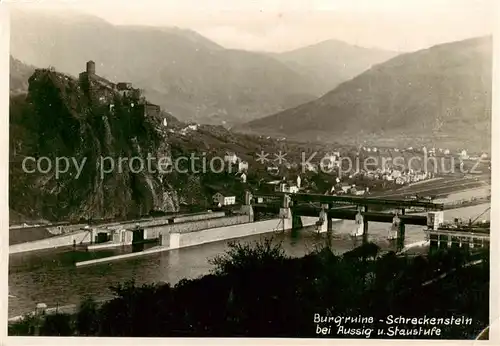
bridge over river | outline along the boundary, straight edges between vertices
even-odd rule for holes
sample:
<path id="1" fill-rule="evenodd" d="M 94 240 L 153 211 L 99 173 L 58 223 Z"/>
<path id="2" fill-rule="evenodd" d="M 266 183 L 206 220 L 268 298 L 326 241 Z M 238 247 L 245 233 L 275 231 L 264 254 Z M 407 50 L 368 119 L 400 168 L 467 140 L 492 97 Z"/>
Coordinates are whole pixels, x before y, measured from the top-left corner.
<path id="1" fill-rule="evenodd" d="M 363 199 L 348 197 L 326 196 L 322 195 L 308 195 L 309 203 L 303 203 L 304 199 L 301 196 L 294 200 L 299 203 L 294 203 L 291 207 L 292 211 L 296 211 L 298 215 L 311 216 L 316 216 L 321 207 L 322 202 L 328 202 L 328 216 L 332 218 L 354 220 L 359 206 L 364 206 L 364 203 L 383 207 L 383 209 L 400 209 L 401 213 L 400 217 L 405 224 L 418 225 L 426 225 L 426 217 L 421 215 L 413 215 L 420 214 L 428 210 L 448 210 L 485 204 L 491 202 L 491 196 L 475 197 L 444 203 L 435 203 L 396 199 L 386 199 L 380 200 L 379 198 Z M 267 203 L 255 203 L 253 206 L 255 213 L 274 213 L 278 214 L 282 204 L 282 196 L 285 194 L 277 195 L 259 195 L 257 197 L 266 198 Z M 377 211 L 367 212 L 362 212 L 367 221 L 384 222 L 391 222 L 394 215 L 386 212 Z M 315 196 L 322 196 L 314 201 Z M 408 210 L 403 207 L 410 207 Z"/>
<path id="2" fill-rule="evenodd" d="M 333 227 L 333 220 L 356 220 L 352 236 L 361 236 L 366 240 L 369 232 L 369 222 L 392 223 L 390 238 L 397 239 L 400 247 L 404 246 L 405 230 L 405 225 L 413 225 L 426 226 L 432 229 L 437 228 L 438 224 L 432 224 L 434 219 L 443 219 L 442 212 L 446 210 L 489 203 L 491 197 L 487 196 L 476 198 L 464 199 L 445 204 L 425 200 L 377 197 L 343 196 L 301 193 L 291 194 L 277 192 L 273 194 L 256 194 L 252 200 L 258 202 L 251 205 L 257 218 L 260 213 L 269 213 L 278 214 L 285 218 L 291 219 L 291 228 L 296 229 L 301 227 L 299 216 L 318 217 L 317 227 L 319 232 L 331 231 Z M 422 214 L 430 211 L 438 212 L 434 213 Z"/>

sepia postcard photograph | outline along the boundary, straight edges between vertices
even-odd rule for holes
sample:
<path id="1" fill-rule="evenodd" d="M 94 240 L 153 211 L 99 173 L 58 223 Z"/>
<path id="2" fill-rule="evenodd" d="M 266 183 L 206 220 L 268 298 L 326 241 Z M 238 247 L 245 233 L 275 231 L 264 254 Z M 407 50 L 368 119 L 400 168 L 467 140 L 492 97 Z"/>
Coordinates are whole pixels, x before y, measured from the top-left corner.
<path id="1" fill-rule="evenodd" d="M 494 149 L 495 77 L 496 1 L 467 0 L 175 1 L 72 0 L 68 1 L 5 1 L 0 5 L 5 48 L 5 111 L 6 179 L 5 235 L 2 241 L 5 267 L 5 343 L 44 339 L 47 345 L 62 339 L 111 338 L 174 338 L 260 338 L 344 341 L 351 340 L 491 340 L 490 326 L 495 323 L 495 291 L 490 280 L 496 238 L 490 240 L 490 223 L 494 217 L 492 196 Z"/>

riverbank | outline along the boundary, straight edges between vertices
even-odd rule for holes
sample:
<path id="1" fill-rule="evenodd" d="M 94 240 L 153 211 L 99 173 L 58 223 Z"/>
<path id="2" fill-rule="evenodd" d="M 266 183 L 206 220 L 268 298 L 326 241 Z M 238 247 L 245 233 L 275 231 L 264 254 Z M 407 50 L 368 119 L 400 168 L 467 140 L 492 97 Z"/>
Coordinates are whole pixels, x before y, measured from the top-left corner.
<path id="1" fill-rule="evenodd" d="M 412 256 L 416 256 L 424 254 L 428 252 L 429 241 L 425 240 L 408 244 L 397 254 L 404 254 Z M 70 304 L 61 306 L 51 307 L 46 310 L 48 314 L 61 313 L 73 314 L 77 312 L 78 308 L 77 304 Z M 23 315 L 9 317 L 8 322 L 16 322 L 22 319 Z M 156 247 L 152 247 L 154 248 L 144 250 L 145 254 L 150 254 L 158 252 L 155 251 Z M 101 258 L 103 259 L 98 259 L 93 263 L 88 264 L 94 264 L 102 262 L 107 262 L 109 258 Z M 97 302 L 101 304 L 108 301 L 113 298 L 107 299 L 102 299 Z M 129 257 L 126 253 L 122 259 Z M 9 298 L 17 298 L 13 296 L 9 296 Z M 83 263 L 78 261 L 76 264 L 78 267 L 78 263 Z M 166 250 L 161 250 L 160 252 Z M 34 311 L 31 313 L 34 314 Z"/>
<path id="2" fill-rule="evenodd" d="M 374 317 L 364 327 L 373 338 L 385 337 L 372 331 L 385 328 L 384 319 L 388 316 L 415 316 L 436 315 L 447 317 L 451 311 L 471 322 L 459 326 L 441 325 L 438 337 L 448 339 L 473 339 L 489 324 L 488 310 L 483 308 L 489 304 L 489 252 L 479 253 L 473 259 L 459 249 L 447 249 L 429 256 L 425 261 L 418 257 L 399 257 L 389 253 L 383 254 L 376 245 L 369 243 L 346 252 L 341 257 L 324 246 L 300 258 L 287 256 L 281 246 L 266 240 L 256 244 L 235 244 L 211 261 L 214 267 L 211 273 L 194 279 L 182 280 L 175 285 L 164 284 L 142 285 L 126 282 L 115 286 L 113 299 L 102 304 L 86 303 L 84 309 L 75 313 L 52 315 L 9 324 L 9 335 L 41 335 L 127 337 L 320 337 L 339 338 L 344 336 L 339 328 L 322 335 L 316 332 L 328 326 L 312 319 L 330 309 L 337 316 L 348 316 L 353 308 L 364 316 Z M 411 334 L 397 338 L 429 338 L 429 336 Z M 474 266 L 464 265 L 475 260 L 478 264 Z M 361 334 L 355 337 L 366 339 L 366 335 Z M 439 276 L 440 271 L 449 274 Z M 30 328 L 34 324 L 39 327 Z"/>

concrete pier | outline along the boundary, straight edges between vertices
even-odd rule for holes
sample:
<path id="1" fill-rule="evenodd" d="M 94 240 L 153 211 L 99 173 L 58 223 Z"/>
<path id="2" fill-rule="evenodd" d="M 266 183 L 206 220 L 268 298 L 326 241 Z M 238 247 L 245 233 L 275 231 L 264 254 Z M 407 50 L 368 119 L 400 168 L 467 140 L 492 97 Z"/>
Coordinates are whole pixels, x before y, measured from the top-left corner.
<path id="1" fill-rule="evenodd" d="M 254 213 L 253 208 L 251 204 L 252 198 L 253 198 L 251 193 L 248 191 L 246 191 L 245 194 L 244 203 L 241 208 L 240 212 L 245 215 L 248 215 L 248 222 L 254 222 Z"/>
<path id="2" fill-rule="evenodd" d="M 397 213 L 396 213 L 393 218 L 393 220 L 390 229 L 389 229 L 387 238 L 390 240 L 392 240 L 397 239 L 400 231 L 400 223 L 401 221 Z"/>
<path id="3" fill-rule="evenodd" d="M 290 206 L 290 196 L 286 194 L 285 193 L 282 200 L 282 204 L 279 211 L 279 216 L 280 222 L 278 226 L 277 225 L 277 230 L 281 231 L 290 230 L 293 228 L 293 217 L 292 212 Z"/>
<path id="4" fill-rule="evenodd" d="M 358 211 L 358 212 L 355 217 L 354 229 L 353 230 L 351 233 L 351 236 L 356 237 L 365 235 L 364 228 L 365 223 L 363 215 L 361 213 L 361 207 Z"/>
<path id="5" fill-rule="evenodd" d="M 278 227 L 280 231 L 291 230 L 293 227 L 293 216 L 290 208 L 280 208 L 279 214 L 279 218 L 281 221 L 280 225 Z"/>
<path id="6" fill-rule="evenodd" d="M 343 220 L 341 219 L 336 219 L 328 216 L 328 212 L 332 207 L 331 205 L 327 204 L 323 204 L 321 209 L 320 212 L 318 221 L 316 223 L 317 231 L 318 233 L 333 232 L 334 228 L 334 224 L 337 222 L 341 222 Z"/>
<path id="7" fill-rule="evenodd" d="M 319 218 L 316 224 L 316 231 L 319 233 L 324 233 L 328 231 L 328 216 L 327 212 L 328 208 L 328 205 L 322 204 L 321 209 L 319 214 Z"/>
<path id="8" fill-rule="evenodd" d="M 368 221 L 367 219 L 363 217 L 363 236 L 365 236 L 365 238 L 368 234 Z M 362 209 L 366 214 L 368 211 L 368 206 L 363 206 Z"/>

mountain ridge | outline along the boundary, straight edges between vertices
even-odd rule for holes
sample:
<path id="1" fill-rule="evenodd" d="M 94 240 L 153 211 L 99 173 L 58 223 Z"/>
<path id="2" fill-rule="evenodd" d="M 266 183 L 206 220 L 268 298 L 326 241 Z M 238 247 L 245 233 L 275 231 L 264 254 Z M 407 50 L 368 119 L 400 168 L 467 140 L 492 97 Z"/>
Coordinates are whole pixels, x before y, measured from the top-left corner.
<path id="1" fill-rule="evenodd" d="M 453 142 L 457 145 L 464 141 L 471 145 L 478 141 L 478 146 L 484 149 L 490 146 L 491 116 L 491 68 L 492 44 L 490 36 L 437 45 L 420 51 L 401 54 L 385 62 L 375 65 L 369 70 L 348 81 L 344 82 L 329 92 L 317 99 L 261 119 L 254 120 L 237 129 L 242 130 L 278 134 L 302 139 L 327 140 L 328 135 L 361 141 L 365 138 L 373 140 L 386 138 L 390 143 L 390 136 L 413 140 L 425 137 L 430 141 L 435 138 L 437 142 Z"/>
<path id="2" fill-rule="evenodd" d="M 346 42 L 334 39 L 326 40 L 307 46 L 280 53 L 271 53 L 274 57 L 305 75 L 314 76 L 315 84 L 315 92 L 322 95 L 335 87 L 342 82 L 349 80 L 363 72 L 372 66 L 385 61 L 401 53 L 394 51 L 390 51 L 377 48 L 368 48 L 350 44 Z"/>
<path id="3" fill-rule="evenodd" d="M 11 55 L 29 64 L 39 67 L 55 66 L 57 70 L 76 76 L 83 70 L 87 60 L 96 61 L 97 73 L 108 79 L 131 82 L 144 90 L 150 100 L 159 104 L 181 120 L 212 123 L 212 118 L 216 119 L 215 123 L 244 121 L 269 114 L 296 104 L 292 95 L 302 95 L 300 100 L 311 99 L 316 96 L 308 93 L 308 80 L 277 60 L 254 53 L 238 50 L 228 50 L 191 30 L 140 26 L 115 26 L 103 21 L 93 22 L 89 25 L 83 25 L 86 19 L 80 22 L 51 20 L 51 16 L 35 17 L 24 14 L 20 17 L 13 16 L 11 22 Z"/>
<path id="4" fill-rule="evenodd" d="M 40 67 L 54 66 L 58 70 L 75 76 L 83 70 L 86 61 L 91 60 L 96 62 L 97 73 L 108 79 L 130 82 L 143 89 L 148 99 L 158 104 L 181 120 L 204 123 L 233 125 L 269 115 L 314 99 L 323 93 L 325 81 L 318 81 L 320 74 L 285 63 L 273 55 L 226 48 L 192 30 L 168 27 L 114 25 L 98 18 L 86 15 L 74 19 L 68 14 L 60 14 L 55 21 L 48 13 L 40 16 L 27 12 L 18 12 L 11 17 L 11 54 L 28 64 Z M 336 71 L 336 67 L 329 67 L 328 76 L 333 76 L 330 85 L 343 78 L 341 70 Z"/>

